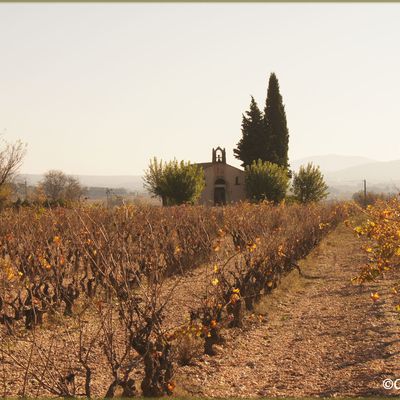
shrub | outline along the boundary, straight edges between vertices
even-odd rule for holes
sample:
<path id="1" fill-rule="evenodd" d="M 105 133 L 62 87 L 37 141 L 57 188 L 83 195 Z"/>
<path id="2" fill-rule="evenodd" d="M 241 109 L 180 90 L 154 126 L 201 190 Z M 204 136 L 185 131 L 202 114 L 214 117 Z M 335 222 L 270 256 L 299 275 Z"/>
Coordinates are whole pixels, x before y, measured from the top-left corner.
<path id="1" fill-rule="evenodd" d="M 204 188 L 204 173 L 201 167 L 191 164 L 188 162 L 174 160 L 167 163 L 159 162 L 154 158 L 150 163 L 149 167 L 145 174 L 144 178 L 145 186 L 149 192 L 153 194 L 153 196 L 161 198 L 163 205 L 178 205 L 188 203 L 193 204 L 199 197 Z"/>
<path id="2" fill-rule="evenodd" d="M 367 192 L 365 197 L 363 192 L 365 191 L 361 190 L 353 194 L 352 199 L 357 203 L 362 206 L 366 206 L 375 204 L 378 200 L 388 200 L 391 196 L 387 194 L 381 193 L 371 192 Z"/>
<path id="3" fill-rule="evenodd" d="M 6 184 L 2 184 L 4 185 L 0 185 L 0 209 L 9 205 L 12 193 L 12 191 L 10 185 Z"/>
<path id="4" fill-rule="evenodd" d="M 263 162 L 260 158 L 257 162 L 253 161 L 252 165 L 246 167 L 245 174 L 246 191 L 249 199 L 257 201 L 268 200 L 277 203 L 283 200 L 285 197 L 288 186 L 289 179 L 287 170 L 279 165 L 268 162 Z"/>
<path id="5" fill-rule="evenodd" d="M 316 202 L 326 198 L 329 193 L 327 191 L 328 187 L 324 181 L 324 178 L 318 166 L 315 166 L 311 163 L 309 163 L 305 166 L 301 166 L 298 173 L 294 175 L 292 187 L 293 193 L 296 200 L 302 203 Z"/>

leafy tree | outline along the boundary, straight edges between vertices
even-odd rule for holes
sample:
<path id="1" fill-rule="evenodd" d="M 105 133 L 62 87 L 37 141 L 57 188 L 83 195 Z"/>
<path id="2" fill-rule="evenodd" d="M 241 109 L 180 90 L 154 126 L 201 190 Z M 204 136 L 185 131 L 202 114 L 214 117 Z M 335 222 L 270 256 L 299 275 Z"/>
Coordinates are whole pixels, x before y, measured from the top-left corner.
<path id="1" fill-rule="evenodd" d="M 253 97 L 251 97 L 250 110 L 245 112 L 247 114 L 242 116 L 242 137 L 234 150 L 234 156 L 242 161 L 242 166 L 244 167 L 251 164 L 256 159 L 266 160 L 268 156 L 268 150 L 266 145 L 267 141 L 263 136 L 264 134 L 263 115 Z"/>
<path id="2" fill-rule="evenodd" d="M 156 197 L 161 197 L 163 205 L 177 205 L 187 203 L 194 203 L 200 196 L 205 184 L 204 173 L 201 167 L 187 162 L 174 160 L 167 163 L 159 162 L 154 158 L 150 163 L 149 167 L 144 176 L 144 182 L 146 189 Z"/>
<path id="3" fill-rule="evenodd" d="M 312 163 L 308 163 L 307 166 L 301 166 L 298 173 L 294 173 L 292 188 L 294 196 L 299 202 L 303 203 L 314 202 L 319 201 L 327 197 L 328 193 L 327 191 L 328 187 L 324 181 L 324 178 L 318 166 L 314 166 Z"/>
<path id="4" fill-rule="evenodd" d="M 248 198 L 255 201 L 268 200 L 277 203 L 281 201 L 285 198 L 289 183 L 289 177 L 286 169 L 276 164 L 259 159 L 258 162 L 254 161 L 251 165 L 246 167 L 245 172 L 245 178 L 246 190 Z"/>
<path id="5" fill-rule="evenodd" d="M 280 92 L 278 79 L 274 73 L 271 73 L 269 80 L 268 90 L 265 108 L 264 111 L 264 136 L 268 142 L 268 151 L 269 153 L 268 160 L 285 168 L 289 168 L 288 159 L 288 150 L 289 134 L 288 130 L 285 110 Z"/>
<path id="6" fill-rule="evenodd" d="M 163 174 L 164 168 L 162 160 L 158 161 L 155 156 L 150 162 L 148 169 L 145 171 L 143 179 L 144 183 L 144 187 L 155 197 L 161 197 L 163 205 L 166 205 L 166 199 L 165 194 L 163 188 Z"/>

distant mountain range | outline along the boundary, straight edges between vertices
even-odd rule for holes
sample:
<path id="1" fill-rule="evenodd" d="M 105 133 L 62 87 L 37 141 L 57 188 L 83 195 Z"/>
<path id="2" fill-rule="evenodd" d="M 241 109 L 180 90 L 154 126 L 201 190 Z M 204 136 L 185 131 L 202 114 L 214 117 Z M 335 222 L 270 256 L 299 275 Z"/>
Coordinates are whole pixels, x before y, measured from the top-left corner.
<path id="1" fill-rule="evenodd" d="M 291 163 L 291 168 L 297 172 L 300 166 L 312 162 L 319 166 L 329 187 L 330 195 L 331 198 L 349 198 L 356 191 L 362 190 L 363 186 L 363 180 L 367 180 L 367 190 L 376 192 L 395 193 L 400 192 L 400 160 L 383 162 L 370 159 L 363 157 L 353 156 L 327 155 L 304 158 L 300 160 L 296 160 Z"/>
<path id="2" fill-rule="evenodd" d="M 328 155 L 316 156 L 290 161 L 292 171 L 297 171 L 301 165 L 306 165 L 309 161 L 319 166 L 330 188 L 331 197 L 338 197 L 342 198 L 350 197 L 352 193 L 362 189 L 362 183 L 365 178 L 367 181 L 367 186 L 369 190 L 388 192 L 400 192 L 400 160 L 382 162 L 364 157 L 356 156 L 346 156 L 330 154 Z M 132 192 L 137 192 L 141 193 L 145 192 L 143 185 L 142 176 L 136 175 L 103 176 L 89 175 L 76 175 L 83 186 L 90 187 L 100 187 L 113 189 L 120 188 L 124 188 Z M 27 181 L 28 185 L 36 185 L 39 181 L 43 179 L 43 175 L 33 174 L 21 174 L 18 178 L 19 181 Z"/>
<path id="3" fill-rule="evenodd" d="M 400 181 L 400 160 L 396 160 L 383 162 L 362 157 L 358 157 L 334 155 L 327 155 L 325 156 L 315 156 L 293 161 L 291 166 L 296 172 L 301 164 L 302 166 L 312 161 L 315 165 L 319 165 L 327 181 L 330 182 L 344 183 L 358 180 L 361 181 L 365 179 L 371 183 L 378 184 L 388 183 L 396 181 Z"/>
<path id="4" fill-rule="evenodd" d="M 400 181 L 400 160 L 393 160 L 395 161 L 381 162 L 374 162 L 353 166 L 335 171 L 327 172 L 326 175 L 327 180 L 334 181 L 341 181 L 350 180 L 365 179 L 372 183 L 381 183 L 395 181 Z"/>
<path id="5" fill-rule="evenodd" d="M 325 173 L 344 169 L 357 166 L 376 162 L 376 160 L 370 159 L 365 157 L 355 156 L 348 156 L 329 154 L 330 155 L 314 156 L 305 158 L 292 161 L 291 163 L 291 169 L 297 171 L 301 165 L 305 165 L 310 162 L 316 165 L 319 165 L 321 170 Z"/>

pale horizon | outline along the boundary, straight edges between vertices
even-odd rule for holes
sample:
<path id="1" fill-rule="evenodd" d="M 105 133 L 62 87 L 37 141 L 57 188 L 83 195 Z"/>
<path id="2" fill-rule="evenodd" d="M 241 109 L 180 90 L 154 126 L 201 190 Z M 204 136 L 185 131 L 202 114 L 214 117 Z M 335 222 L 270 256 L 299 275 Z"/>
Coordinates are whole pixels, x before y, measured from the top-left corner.
<path id="1" fill-rule="evenodd" d="M 266 98 L 269 73 L 276 72 L 285 106 L 289 131 L 289 161 L 329 154 L 366 157 L 378 161 L 400 160 L 398 105 L 400 58 L 397 48 L 400 35 L 400 4 L 131 4 L 0 4 L 0 47 L 2 58 L 0 89 L 0 132 L 5 140 L 12 142 L 19 138 L 29 146 L 20 174 L 42 174 L 51 169 L 58 169 L 72 175 L 142 175 L 151 158 L 188 160 L 194 163 L 210 161 L 212 147 L 226 147 L 228 164 L 240 167 L 240 161 L 233 157 L 233 148 L 240 139 L 242 114 L 248 110 L 252 94 L 262 110 Z"/>
<path id="2" fill-rule="evenodd" d="M 360 158 L 364 158 L 369 161 L 365 163 L 372 163 L 376 162 L 378 163 L 383 162 L 400 161 L 398 160 L 378 160 L 367 157 L 356 155 L 351 155 L 335 154 L 332 153 L 328 154 L 313 155 L 304 157 L 294 160 L 290 160 L 293 162 L 297 162 L 303 160 L 315 158 L 341 157 Z M 120 177 L 143 176 L 143 172 L 138 174 L 89 174 L 71 174 L 66 171 L 62 171 L 68 175 L 75 176 L 88 176 L 115 177 Z M 39 172 L 30 172 L 21 170 L 17 175 L 43 175 L 50 170 Z M 240 159 L 239 162 L 235 159 L 234 163 L 230 162 L 228 157 L 227 163 L 231 165 L 234 164 L 240 164 Z M 339 164 L 337 170 L 345 169 L 349 167 L 341 167 Z M 208 159 L 202 162 L 211 162 L 211 155 Z M 236 165 L 237 169 L 238 168 L 244 169 L 240 165 Z M 355 167 L 358 164 L 354 164 Z"/>

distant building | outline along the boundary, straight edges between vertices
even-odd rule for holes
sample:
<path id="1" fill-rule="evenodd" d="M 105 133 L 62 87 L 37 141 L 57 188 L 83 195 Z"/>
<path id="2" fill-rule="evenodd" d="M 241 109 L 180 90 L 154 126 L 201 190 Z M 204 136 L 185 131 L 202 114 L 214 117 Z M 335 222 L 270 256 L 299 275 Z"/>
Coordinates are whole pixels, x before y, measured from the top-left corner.
<path id="1" fill-rule="evenodd" d="M 212 149 L 212 162 L 200 163 L 196 164 L 203 168 L 205 176 L 205 187 L 198 201 L 198 204 L 207 205 L 222 205 L 245 200 L 246 196 L 245 191 L 245 184 L 244 171 L 240 169 L 227 164 L 226 161 L 226 151 L 220 147 L 215 148 L 217 149 Z"/>

